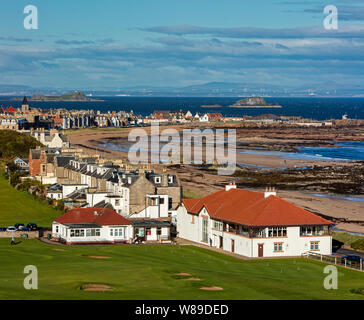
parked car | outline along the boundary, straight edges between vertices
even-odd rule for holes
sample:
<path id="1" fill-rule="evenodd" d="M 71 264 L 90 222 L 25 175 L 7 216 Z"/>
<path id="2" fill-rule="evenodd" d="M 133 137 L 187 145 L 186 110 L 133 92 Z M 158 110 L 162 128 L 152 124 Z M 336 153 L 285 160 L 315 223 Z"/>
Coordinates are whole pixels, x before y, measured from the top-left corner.
<path id="1" fill-rule="evenodd" d="M 342 257 L 342 263 L 345 263 L 345 258 L 347 262 L 348 263 L 350 264 L 354 262 L 360 263 L 360 260 L 364 258 L 359 257 L 361 256 L 355 255 L 345 255 L 343 256 Z"/>
<path id="2" fill-rule="evenodd" d="M 31 229 L 30 230 L 30 231 L 34 231 L 38 230 L 38 227 L 36 223 L 33 223 L 31 222 L 27 224 L 27 228 Z"/>
<path id="3" fill-rule="evenodd" d="M 14 227 L 16 226 L 7 226 L 9 227 L 5 230 L 9 232 L 17 231 L 18 230 Z"/>
<path id="4" fill-rule="evenodd" d="M 23 230 L 25 228 L 25 224 L 23 223 L 17 223 L 13 226 L 18 230 Z"/>

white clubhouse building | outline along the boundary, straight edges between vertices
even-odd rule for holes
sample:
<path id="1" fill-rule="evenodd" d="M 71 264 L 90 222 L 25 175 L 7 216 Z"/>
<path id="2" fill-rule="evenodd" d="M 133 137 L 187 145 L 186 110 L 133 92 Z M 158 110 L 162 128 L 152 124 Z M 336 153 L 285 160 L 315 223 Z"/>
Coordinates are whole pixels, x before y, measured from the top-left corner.
<path id="1" fill-rule="evenodd" d="M 298 256 L 309 251 L 324 254 L 332 254 L 332 243 L 331 228 L 333 223 L 276 196 L 274 189 L 263 193 L 237 189 L 235 184 L 230 184 L 223 189 L 199 199 L 183 199 L 181 205 L 177 211 L 177 228 L 179 237 L 199 243 L 213 246 L 217 248 L 249 257 L 265 257 Z"/>

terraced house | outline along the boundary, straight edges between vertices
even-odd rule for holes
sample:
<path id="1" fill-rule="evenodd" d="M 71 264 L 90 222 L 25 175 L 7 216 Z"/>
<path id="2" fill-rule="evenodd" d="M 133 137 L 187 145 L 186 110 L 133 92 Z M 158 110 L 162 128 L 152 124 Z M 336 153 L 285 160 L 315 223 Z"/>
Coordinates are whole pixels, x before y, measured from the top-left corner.
<path id="1" fill-rule="evenodd" d="M 79 205 L 90 207 L 108 207 L 125 216 L 138 215 L 142 212 L 148 207 L 152 205 L 156 205 L 160 203 L 166 213 L 161 214 L 161 216 L 169 217 L 176 213 L 176 210 L 181 200 L 181 187 L 176 175 L 164 173 L 160 174 L 150 170 L 146 171 L 140 168 L 134 171 L 126 170 L 121 170 L 118 166 L 114 165 L 110 162 L 106 162 L 102 165 L 96 163 L 96 159 L 92 158 L 76 159 L 69 156 L 60 156 L 56 156 L 56 167 L 55 172 L 57 177 L 58 185 L 55 185 L 48 189 L 50 198 L 60 199 L 71 198 L 68 200 L 77 199 Z M 160 196 L 158 200 L 152 200 L 151 196 L 156 196 Z"/>
<path id="2" fill-rule="evenodd" d="M 230 184 L 223 189 L 199 199 L 183 199 L 181 205 L 177 211 L 177 229 L 179 237 L 199 243 L 213 246 L 217 248 L 249 257 L 265 257 L 298 256 L 309 251 L 324 254 L 331 254 L 332 250 L 331 222 L 323 218 L 286 201 L 276 195 L 275 190 L 269 190 L 263 193 L 237 189 L 235 184 Z"/>

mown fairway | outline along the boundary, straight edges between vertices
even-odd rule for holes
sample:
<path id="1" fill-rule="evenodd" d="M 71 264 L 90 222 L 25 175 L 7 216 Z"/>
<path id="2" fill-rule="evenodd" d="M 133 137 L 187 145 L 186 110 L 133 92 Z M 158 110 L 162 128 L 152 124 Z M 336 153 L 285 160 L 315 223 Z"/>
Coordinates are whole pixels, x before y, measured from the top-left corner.
<path id="1" fill-rule="evenodd" d="M 9 239 L 0 239 L 0 299 L 364 299 L 364 295 L 351 293 L 350 289 L 364 288 L 364 274 L 356 271 L 339 268 L 339 290 L 324 290 L 322 281 L 326 275 L 322 272 L 325 265 L 319 262 L 303 259 L 242 260 L 193 246 L 136 245 L 132 246 L 59 246 L 42 243 L 38 240 L 25 240 L 11 247 Z M 24 276 L 23 270 L 26 265 L 34 265 L 38 267 L 39 290 L 24 290 L 23 285 Z M 82 285 L 89 283 L 107 284 L 115 289 L 110 292 L 87 292 L 80 289 Z M 200 281 L 188 281 L 174 274 L 182 272 L 190 273 L 192 277 L 200 278 Z M 215 286 L 222 287 L 224 291 L 205 291 L 198 289 L 202 286 Z M 96 259 L 89 256 L 104 256 L 108 259 Z M 65 251 L 57 251 L 53 249 L 62 249 Z"/>
<path id="2" fill-rule="evenodd" d="M 0 177 L 0 227 L 5 227 L 13 225 L 18 222 L 26 224 L 30 222 L 34 222 L 43 227 L 50 227 L 54 218 L 60 215 L 62 213 L 55 210 L 41 202 L 36 200 L 30 195 L 24 192 L 18 191 L 8 184 L 8 182 L 2 177 Z"/>

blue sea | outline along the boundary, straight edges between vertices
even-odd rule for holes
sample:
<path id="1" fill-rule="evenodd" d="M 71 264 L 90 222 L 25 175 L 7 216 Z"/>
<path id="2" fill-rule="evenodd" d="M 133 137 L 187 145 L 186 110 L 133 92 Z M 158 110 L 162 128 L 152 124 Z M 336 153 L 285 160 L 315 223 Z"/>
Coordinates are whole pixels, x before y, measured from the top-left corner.
<path id="1" fill-rule="evenodd" d="M 326 147 L 306 147 L 298 148 L 297 152 L 287 152 L 269 151 L 251 150 L 247 150 L 239 151 L 239 153 L 246 154 L 268 155 L 277 156 L 281 158 L 288 159 L 310 160 L 327 161 L 341 161 L 360 160 L 364 161 L 364 142 L 337 142 L 332 145 L 334 146 Z"/>
<path id="2" fill-rule="evenodd" d="M 299 116 L 316 120 L 341 119 L 343 114 L 347 114 L 349 118 L 356 119 L 364 119 L 364 98 L 264 98 L 269 103 L 280 104 L 283 108 L 278 109 L 274 108 L 266 108 L 260 109 L 248 108 L 240 109 L 226 107 L 243 98 L 239 97 L 180 97 L 141 97 L 125 96 L 123 97 L 92 97 L 102 99 L 105 101 L 81 102 L 30 102 L 30 106 L 42 108 L 89 109 L 99 110 L 103 112 L 124 110 L 128 111 L 132 110 L 136 113 L 145 116 L 150 114 L 155 110 L 189 110 L 193 113 L 220 112 L 226 116 L 258 115 L 270 113 L 278 115 Z M 0 97 L 0 106 L 6 107 L 11 105 L 18 108 L 21 104 L 21 101 L 11 101 L 9 97 Z M 211 105 L 218 104 L 223 108 L 201 108 L 200 105 Z"/>

